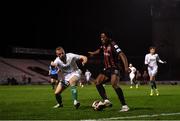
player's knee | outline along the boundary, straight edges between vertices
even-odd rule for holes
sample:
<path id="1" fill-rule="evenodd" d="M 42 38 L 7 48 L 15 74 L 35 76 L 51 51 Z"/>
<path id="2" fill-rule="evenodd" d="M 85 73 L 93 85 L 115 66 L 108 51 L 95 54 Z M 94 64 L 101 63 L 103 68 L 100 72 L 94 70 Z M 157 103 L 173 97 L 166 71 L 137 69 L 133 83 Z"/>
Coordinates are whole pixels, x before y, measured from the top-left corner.
<path id="1" fill-rule="evenodd" d="M 61 93 L 60 92 L 59 90 L 55 90 L 54 94 L 56 95 Z"/>
<path id="2" fill-rule="evenodd" d="M 112 87 L 115 89 L 119 87 L 118 84 L 114 83 L 113 82 Z"/>
<path id="3" fill-rule="evenodd" d="M 97 79 L 95 80 L 94 81 L 95 86 L 96 85 L 100 85 L 99 81 Z"/>
<path id="4" fill-rule="evenodd" d="M 55 91 L 54 93 L 55 95 L 59 94 L 59 92 Z"/>

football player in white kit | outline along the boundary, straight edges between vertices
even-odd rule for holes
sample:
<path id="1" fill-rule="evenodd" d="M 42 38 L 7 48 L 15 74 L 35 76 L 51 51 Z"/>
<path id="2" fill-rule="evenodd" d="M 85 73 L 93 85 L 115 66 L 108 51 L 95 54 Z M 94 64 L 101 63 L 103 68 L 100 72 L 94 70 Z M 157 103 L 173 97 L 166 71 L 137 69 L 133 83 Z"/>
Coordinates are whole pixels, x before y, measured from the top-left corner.
<path id="1" fill-rule="evenodd" d="M 89 85 L 90 78 L 91 76 L 91 72 L 87 69 L 85 73 L 86 80 Z"/>
<path id="2" fill-rule="evenodd" d="M 133 88 L 133 84 L 137 85 L 136 86 L 137 89 L 138 87 L 138 83 L 136 83 L 135 74 L 136 76 L 135 72 L 136 74 L 136 69 L 132 64 L 131 62 L 129 65 L 129 69 L 131 70 L 129 74 L 130 82 L 131 85 L 130 88 Z"/>
<path id="3" fill-rule="evenodd" d="M 154 47 L 150 47 L 149 51 L 151 52 L 148 54 L 146 54 L 145 59 L 145 65 L 147 66 L 148 72 L 150 79 L 151 89 L 150 96 L 154 95 L 154 90 L 155 90 L 157 97 L 159 94 L 155 81 L 155 77 L 158 71 L 158 66 L 157 62 L 161 63 L 163 64 L 167 62 L 165 61 L 163 61 L 161 60 L 156 52 L 156 48 Z"/>
<path id="4" fill-rule="evenodd" d="M 57 57 L 54 61 L 54 63 L 60 70 L 62 80 L 61 80 L 57 86 L 56 90 L 55 91 L 56 102 L 57 100 L 58 104 L 53 107 L 56 108 L 63 107 L 61 94 L 70 84 L 72 96 L 74 103 L 74 105 L 76 109 L 79 108 L 80 104 L 77 98 L 78 97 L 76 85 L 77 81 L 79 80 L 81 75 L 81 71 L 78 67 L 76 63 L 77 60 L 80 60 L 82 63 L 83 66 L 87 61 L 87 57 L 82 55 L 72 54 L 74 53 L 69 53 L 65 54 L 65 52 L 63 48 L 61 47 L 57 47 L 56 49 L 56 53 Z"/>

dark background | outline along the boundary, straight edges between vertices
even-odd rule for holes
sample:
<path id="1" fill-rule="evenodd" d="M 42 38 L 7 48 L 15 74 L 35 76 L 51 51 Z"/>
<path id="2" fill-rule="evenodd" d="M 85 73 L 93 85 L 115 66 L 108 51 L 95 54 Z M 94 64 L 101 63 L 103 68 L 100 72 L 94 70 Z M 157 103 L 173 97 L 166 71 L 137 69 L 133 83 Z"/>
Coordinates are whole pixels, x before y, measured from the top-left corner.
<path id="1" fill-rule="evenodd" d="M 4 7 L 2 14 L 3 36 L 0 47 L 1 49 L 0 55 L 9 57 L 12 53 L 11 48 L 15 46 L 24 47 L 50 49 L 54 49 L 58 46 L 64 47 L 67 52 L 72 52 L 87 55 L 87 51 L 94 50 L 100 45 L 99 36 L 100 31 L 108 31 L 112 34 L 112 38 L 116 41 L 127 56 L 130 62 L 133 62 L 137 68 L 141 68 L 143 64 L 145 54 L 148 52 L 148 47 L 151 45 L 156 45 L 159 49 L 158 51 L 161 58 L 167 60 L 169 63 L 164 68 L 172 72 L 162 72 L 170 78 L 174 76 L 178 69 L 176 65 L 179 67 L 180 50 L 178 45 L 180 45 L 179 29 L 180 27 L 179 20 L 180 4 L 179 0 L 62 0 L 58 2 L 7 2 L 2 3 Z"/>
<path id="2" fill-rule="evenodd" d="M 80 0 L 76 1 L 72 0 L 62 0 L 59 2 L 37 2 L 33 3 L 23 2 L 9 2 L 5 11 L 5 24 L 7 31 L 8 35 L 6 39 L 7 44 L 12 45 L 17 45 L 25 47 L 50 48 L 54 48 L 59 45 L 64 47 L 67 50 L 77 52 L 86 52 L 89 50 L 94 50 L 99 42 L 99 32 L 106 30 L 111 32 L 115 40 L 119 42 L 120 47 L 129 55 L 140 55 L 144 53 L 145 48 L 151 45 L 152 35 L 152 22 L 150 12 L 150 4 L 148 1 L 134 0 L 120 0 L 106 1 Z"/>

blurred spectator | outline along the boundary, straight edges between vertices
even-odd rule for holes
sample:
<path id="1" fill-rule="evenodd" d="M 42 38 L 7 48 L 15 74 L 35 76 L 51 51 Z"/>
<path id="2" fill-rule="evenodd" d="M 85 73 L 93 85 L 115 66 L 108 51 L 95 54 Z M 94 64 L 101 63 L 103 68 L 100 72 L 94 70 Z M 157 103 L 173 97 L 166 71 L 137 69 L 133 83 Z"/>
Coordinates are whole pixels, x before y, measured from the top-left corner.
<path id="1" fill-rule="evenodd" d="M 31 84 L 31 77 L 28 77 L 28 84 Z"/>
<path id="2" fill-rule="evenodd" d="M 7 78 L 8 85 L 18 85 L 18 84 L 17 80 L 13 77 L 11 78 Z"/>
<path id="3" fill-rule="evenodd" d="M 138 84 L 140 84 L 142 80 L 142 75 L 138 69 L 136 72 L 136 76 L 135 77 Z"/>
<path id="4" fill-rule="evenodd" d="M 27 78 L 27 77 L 24 73 L 22 76 L 22 84 L 26 84 Z"/>
<path id="5" fill-rule="evenodd" d="M 144 84 L 148 84 L 147 83 L 149 79 L 149 77 L 147 71 L 145 70 L 143 74 L 143 78 Z"/>

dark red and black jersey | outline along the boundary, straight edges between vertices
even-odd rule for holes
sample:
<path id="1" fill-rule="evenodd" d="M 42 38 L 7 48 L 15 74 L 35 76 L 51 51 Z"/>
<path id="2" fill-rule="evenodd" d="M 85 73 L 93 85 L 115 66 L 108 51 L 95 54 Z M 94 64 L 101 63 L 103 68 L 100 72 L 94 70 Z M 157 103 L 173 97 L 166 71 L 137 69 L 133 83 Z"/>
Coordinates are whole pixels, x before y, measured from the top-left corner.
<path id="1" fill-rule="evenodd" d="M 105 69 L 113 67 L 116 68 L 118 68 L 118 57 L 119 53 L 120 53 L 122 52 L 118 45 L 113 41 L 110 41 L 112 42 L 108 42 L 110 43 L 106 45 L 102 45 L 100 48 L 102 52 L 103 50 L 104 59 L 104 63 Z"/>

